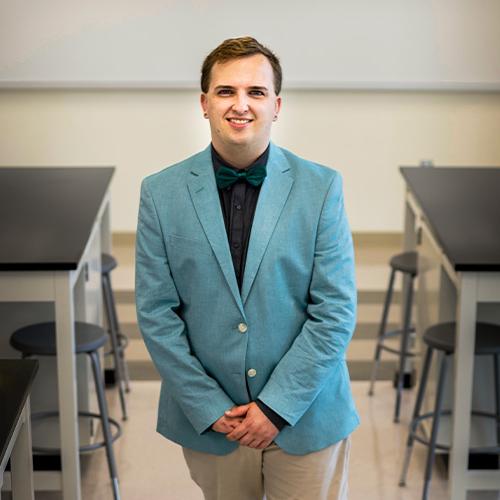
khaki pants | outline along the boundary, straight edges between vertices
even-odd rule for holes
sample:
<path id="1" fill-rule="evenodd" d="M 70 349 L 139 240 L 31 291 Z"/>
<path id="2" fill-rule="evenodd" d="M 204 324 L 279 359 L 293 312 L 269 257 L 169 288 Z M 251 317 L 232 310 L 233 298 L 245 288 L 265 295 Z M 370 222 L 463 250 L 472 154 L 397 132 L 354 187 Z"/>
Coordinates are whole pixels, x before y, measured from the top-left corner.
<path id="1" fill-rule="evenodd" d="M 202 490 L 206 500 L 262 500 L 264 493 L 267 500 L 348 500 L 347 491 L 348 465 L 350 449 L 350 437 L 344 440 L 320 451 L 300 456 L 285 453 L 274 443 L 264 450 L 257 450 L 243 446 L 224 457 L 182 448 L 192 478 Z"/>

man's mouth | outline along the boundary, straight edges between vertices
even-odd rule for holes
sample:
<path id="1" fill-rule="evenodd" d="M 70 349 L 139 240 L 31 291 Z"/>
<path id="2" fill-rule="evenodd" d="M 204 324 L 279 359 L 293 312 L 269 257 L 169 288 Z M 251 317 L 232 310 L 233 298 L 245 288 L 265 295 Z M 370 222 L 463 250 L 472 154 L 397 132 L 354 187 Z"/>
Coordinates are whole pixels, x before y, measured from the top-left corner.
<path id="1" fill-rule="evenodd" d="M 251 122 L 253 120 L 249 119 L 230 118 L 227 118 L 227 120 L 231 123 L 237 124 L 239 125 L 243 125 Z"/>

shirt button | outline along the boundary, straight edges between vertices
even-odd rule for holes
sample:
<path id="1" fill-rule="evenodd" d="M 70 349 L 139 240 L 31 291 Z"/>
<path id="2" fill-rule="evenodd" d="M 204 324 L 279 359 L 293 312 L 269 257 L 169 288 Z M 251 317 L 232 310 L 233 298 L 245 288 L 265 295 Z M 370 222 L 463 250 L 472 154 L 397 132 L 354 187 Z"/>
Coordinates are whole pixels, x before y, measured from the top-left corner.
<path id="1" fill-rule="evenodd" d="M 241 208 L 242 208 L 240 204 L 236 204 L 235 207 L 237 210 L 241 210 Z"/>
<path id="2" fill-rule="evenodd" d="M 245 323 L 241 323 L 238 325 L 238 329 L 240 333 L 246 333 L 248 329 L 247 325 Z"/>
<path id="3" fill-rule="evenodd" d="M 252 378 L 256 376 L 257 372 L 255 369 L 252 368 L 247 371 L 247 373 L 248 377 Z"/>
<path id="4" fill-rule="evenodd" d="M 234 242 L 232 246 L 233 246 L 233 248 L 237 249 L 241 246 L 240 245 L 238 242 Z"/>

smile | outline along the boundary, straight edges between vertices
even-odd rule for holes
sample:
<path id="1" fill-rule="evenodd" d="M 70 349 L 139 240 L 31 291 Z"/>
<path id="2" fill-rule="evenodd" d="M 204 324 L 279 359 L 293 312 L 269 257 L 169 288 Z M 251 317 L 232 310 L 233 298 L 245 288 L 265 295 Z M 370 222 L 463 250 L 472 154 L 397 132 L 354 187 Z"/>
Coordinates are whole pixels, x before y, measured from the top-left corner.
<path id="1" fill-rule="evenodd" d="M 232 123 L 239 124 L 246 124 L 251 122 L 253 120 L 247 119 L 242 119 L 232 118 L 228 118 L 227 120 Z"/>

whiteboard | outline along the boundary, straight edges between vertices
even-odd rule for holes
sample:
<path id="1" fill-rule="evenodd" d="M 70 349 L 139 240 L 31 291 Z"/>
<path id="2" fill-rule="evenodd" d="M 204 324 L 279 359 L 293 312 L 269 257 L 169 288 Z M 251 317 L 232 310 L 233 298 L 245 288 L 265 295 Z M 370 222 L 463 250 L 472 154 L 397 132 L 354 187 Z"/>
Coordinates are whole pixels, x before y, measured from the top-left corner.
<path id="1" fill-rule="evenodd" d="M 275 51 L 282 61 L 285 88 L 340 89 L 387 89 L 500 90 L 500 0 L 310 0 L 298 2 L 291 0 L 99 0 L 0 0 L 0 88 L 40 87 L 45 88 L 197 88 L 201 64 L 207 53 L 227 37 L 252 35 Z"/>

